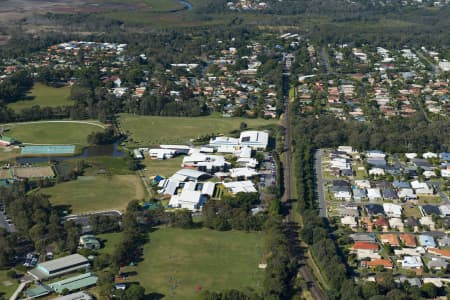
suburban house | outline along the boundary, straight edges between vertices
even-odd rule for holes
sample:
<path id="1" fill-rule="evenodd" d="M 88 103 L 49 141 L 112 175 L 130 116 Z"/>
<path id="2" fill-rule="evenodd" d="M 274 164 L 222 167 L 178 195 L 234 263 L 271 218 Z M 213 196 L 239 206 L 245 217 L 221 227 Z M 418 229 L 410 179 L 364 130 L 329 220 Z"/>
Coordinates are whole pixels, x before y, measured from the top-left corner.
<path id="1" fill-rule="evenodd" d="M 366 212 L 367 210 L 368 215 L 372 216 L 381 215 L 385 215 L 385 212 L 383 206 L 379 204 L 368 204 L 365 206 Z"/>
<path id="2" fill-rule="evenodd" d="M 449 250 L 445 250 L 432 247 L 430 247 L 427 249 L 428 253 L 433 254 L 446 259 L 450 259 L 450 252 Z"/>
<path id="3" fill-rule="evenodd" d="M 447 268 L 448 264 L 448 263 L 445 259 L 437 257 L 431 257 L 431 260 L 428 261 L 427 266 L 429 269 L 440 270 L 444 270 Z"/>
<path id="4" fill-rule="evenodd" d="M 411 185 L 417 195 L 430 195 L 434 194 L 434 192 L 433 188 L 429 186 L 426 182 L 420 182 L 416 180 L 411 182 Z"/>
<path id="5" fill-rule="evenodd" d="M 402 207 L 399 205 L 394 204 L 390 203 L 384 203 L 383 206 L 385 213 L 388 217 L 391 217 L 400 218 L 402 214 Z"/>
<path id="6" fill-rule="evenodd" d="M 430 247 L 435 248 L 436 246 L 436 244 L 433 237 L 429 235 L 428 235 L 423 234 L 418 236 L 419 242 L 423 247 Z"/>
<path id="7" fill-rule="evenodd" d="M 356 228 L 358 224 L 355 217 L 351 216 L 345 216 L 341 218 L 341 224 L 345 226 L 348 226 L 353 229 L 354 228 Z"/>
<path id="8" fill-rule="evenodd" d="M 407 247 L 415 248 L 417 245 L 415 237 L 413 234 L 403 233 L 404 234 L 400 234 L 399 239 L 400 237 L 400 240 L 403 244 L 406 248 Z"/>
<path id="9" fill-rule="evenodd" d="M 376 243 L 364 242 L 360 241 L 356 241 L 352 247 L 350 249 L 351 252 L 356 254 L 358 259 L 360 260 L 366 258 L 377 259 L 381 258 L 378 252 L 379 247 Z"/>
<path id="10" fill-rule="evenodd" d="M 353 199 L 358 202 L 359 202 L 367 198 L 366 190 L 363 188 L 353 187 L 352 189 L 353 195 Z"/>
<path id="11" fill-rule="evenodd" d="M 388 244 L 391 246 L 396 247 L 400 246 L 400 244 L 398 240 L 397 234 L 381 234 L 380 237 L 380 241 L 384 244 Z"/>
<path id="12" fill-rule="evenodd" d="M 393 265 L 391 261 L 386 259 L 381 259 L 373 259 L 369 261 L 364 260 L 362 261 L 361 262 L 361 267 L 368 268 L 372 269 L 373 268 L 377 268 L 375 267 L 381 266 L 385 269 L 392 269 L 393 267 Z"/>
<path id="13" fill-rule="evenodd" d="M 405 256 L 402 260 L 398 261 L 401 263 L 402 268 L 407 269 L 421 269 L 423 266 L 423 264 L 420 256 Z"/>
<path id="14" fill-rule="evenodd" d="M 379 188 L 370 188 L 368 189 L 367 190 L 367 196 L 370 201 L 382 200 L 381 192 Z"/>
<path id="15" fill-rule="evenodd" d="M 98 239 L 93 235 L 81 235 L 79 241 L 80 246 L 84 248 L 93 250 L 100 249 L 101 247 L 101 245 Z"/>
<path id="16" fill-rule="evenodd" d="M 334 180 L 333 183 L 332 191 L 334 195 L 334 198 L 338 200 L 344 200 L 349 201 L 353 198 L 352 197 L 350 189 L 348 182 L 347 182 L 343 180 Z"/>

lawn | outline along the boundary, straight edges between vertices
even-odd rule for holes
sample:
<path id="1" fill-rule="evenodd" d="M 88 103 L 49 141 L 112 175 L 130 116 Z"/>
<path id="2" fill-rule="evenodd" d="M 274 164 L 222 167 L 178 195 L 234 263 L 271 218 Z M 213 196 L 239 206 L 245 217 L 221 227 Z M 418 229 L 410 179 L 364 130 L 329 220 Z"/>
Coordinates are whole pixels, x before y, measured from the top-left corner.
<path id="1" fill-rule="evenodd" d="M 409 217 L 413 217 L 418 218 L 422 217 L 422 216 L 419 209 L 417 205 L 404 205 L 403 208 L 403 214 L 406 218 Z"/>
<path id="2" fill-rule="evenodd" d="M 98 175 L 98 173 L 103 173 L 111 175 L 126 175 L 135 174 L 135 172 L 130 170 L 129 168 L 127 159 L 124 157 L 117 157 L 101 156 L 96 157 L 92 157 L 83 159 L 85 163 L 90 166 L 85 170 L 84 175 Z"/>
<path id="3" fill-rule="evenodd" d="M 197 287 L 217 291 L 228 289 L 243 289 L 249 286 L 260 292 L 263 281 L 264 272 L 257 268 L 260 260 L 263 246 L 263 241 L 261 233 L 248 233 L 237 231 L 231 231 L 223 232 L 204 229 L 187 230 L 172 228 L 166 228 L 150 233 L 150 240 L 144 247 L 144 260 L 138 264 L 137 270 L 139 283 L 146 288 L 146 294 L 153 293 L 163 294 L 165 299 L 175 300 L 180 299 L 196 299 Z"/>
<path id="4" fill-rule="evenodd" d="M 0 270 L 0 299 L 3 295 L 5 299 L 8 299 L 14 292 L 18 286 L 18 284 L 17 280 L 11 279 L 6 275 L 6 274 L 8 270 Z"/>
<path id="5" fill-rule="evenodd" d="M 18 112 L 25 108 L 30 108 L 33 106 L 38 105 L 42 107 L 46 107 L 69 106 L 74 103 L 70 100 L 70 87 L 67 86 L 58 88 L 54 87 L 50 87 L 40 83 L 36 83 L 27 95 L 25 99 L 10 104 L 7 106 Z"/>
<path id="6" fill-rule="evenodd" d="M 113 233 L 99 234 L 95 236 L 104 244 L 104 247 L 99 250 L 100 253 L 110 254 L 112 255 L 116 246 L 121 242 L 122 233 L 120 232 L 115 232 Z"/>
<path id="7" fill-rule="evenodd" d="M 73 213 L 113 209 L 123 210 L 132 199 L 143 199 L 145 196 L 145 192 L 139 177 L 135 175 L 114 175 L 112 176 L 84 176 L 80 177 L 76 180 L 57 184 L 49 188 L 41 189 L 40 192 L 44 194 L 50 195 L 50 202 L 55 205 L 71 205 Z"/>
<path id="8" fill-rule="evenodd" d="M 442 200 L 439 195 L 432 195 L 428 196 L 423 195 L 419 196 L 419 204 L 441 204 Z"/>
<path id="9" fill-rule="evenodd" d="M 103 131 L 102 127 L 91 124 L 85 123 L 61 122 L 31 122 L 27 123 L 18 123 L 10 125 L 9 130 L 6 134 L 23 143 L 36 144 L 58 144 L 87 145 L 87 136 L 92 132 Z"/>
<path id="10" fill-rule="evenodd" d="M 145 165 L 146 170 L 145 173 L 148 177 L 151 176 L 160 175 L 165 177 L 169 177 L 173 175 L 177 171 L 181 169 L 181 164 L 184 156 L 179 156 L 171 159 L 161 160 L 157 160 L 151 159 L 147 157 L 146 159 L 141 161 L 142 164 Z"/>
<path id="11" fill-rule="evenodd" d="M 18 149 L 4 148 L 0 148 L 0 161 L 7 161 L 15 158 L 20 155 L 20 151 Z"/>
<path id="12" fill-rule="evenodd" d="M 234 130 L 239 130 L 241 122 L 245 122 L 249 128 L 255 129 L 263 127 L 277 124 L 278 120 L 253 119 L 241 118 L 204 117 L 191 118 L 187 117 L 171 117 L 149 116 L 139 116 L 123 114 L 120 117 L 120 123 L 123 130 L 129 134 L 129 142 L 130 146 L 154 146 L 165 143 L 182 144 L 188 143 L 190 139 L 195 139 L 210 134 L 229 134 Z"/>

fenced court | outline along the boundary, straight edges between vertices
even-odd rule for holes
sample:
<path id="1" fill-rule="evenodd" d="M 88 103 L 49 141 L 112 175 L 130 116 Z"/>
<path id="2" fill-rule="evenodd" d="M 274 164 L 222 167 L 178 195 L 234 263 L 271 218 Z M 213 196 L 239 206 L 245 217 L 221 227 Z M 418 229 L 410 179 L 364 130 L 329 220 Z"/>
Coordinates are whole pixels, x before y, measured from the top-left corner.
<path id="1" fill-rule="evenodd" d="M 22 156 L 23 155 L 29 155 L 33 154 L 42 155 L 47 155 L 68 154 L 74 154 L 75 152 L 75 146 L 73 145 L 33 145 L 31 146 L 24 146 L 21 151 Z"/>

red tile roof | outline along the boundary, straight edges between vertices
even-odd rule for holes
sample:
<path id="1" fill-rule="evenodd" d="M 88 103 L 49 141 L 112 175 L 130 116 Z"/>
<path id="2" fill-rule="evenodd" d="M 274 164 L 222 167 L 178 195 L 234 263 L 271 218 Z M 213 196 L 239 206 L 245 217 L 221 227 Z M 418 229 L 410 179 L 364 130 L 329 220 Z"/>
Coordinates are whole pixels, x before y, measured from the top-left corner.
<path id="1" fill-rule="evenodd" d="M 393 265 L 391 261 L 386 259 L 373 259 L 375 260 L 367 261 L 362 261 L 360 265 L 365 266 L 369 268 L 373 268 L 381 265 L 382 266 L 387 269 L 392 269 L 393 267 Z"/>
<path id="2" fill-rule="evenodd" d="M 392 246 L 398 246 L 400 245 L 396 234 L 381 234 L 380 236 L 380 240 L 382 243 L 386 243 Z"/>
<path id="3" fill-rule="evenodd" d="M 417 245 L 415 237 L 413 234 L 407 234 L 405 233 L 400 235 L 400 239 L 403 243 L 405 246 L 410 247 L 416 247 Z"/>
<path id="4" fill-rule="evenodd" d="M 358 241 L 352 246 L 353 251 L 354 250 L 370 250 L 377 251 L 378 249 L 378 245 L 374 243 Z"/>
<path id="5" fill-rule="evenodd" d="M 433 254 L 448 258 L 450 258 L 450 250 L 445 250 L 436 248 L 432 248 L 430 247 L 426 250 L 428 250 L 428 252 Z"/>

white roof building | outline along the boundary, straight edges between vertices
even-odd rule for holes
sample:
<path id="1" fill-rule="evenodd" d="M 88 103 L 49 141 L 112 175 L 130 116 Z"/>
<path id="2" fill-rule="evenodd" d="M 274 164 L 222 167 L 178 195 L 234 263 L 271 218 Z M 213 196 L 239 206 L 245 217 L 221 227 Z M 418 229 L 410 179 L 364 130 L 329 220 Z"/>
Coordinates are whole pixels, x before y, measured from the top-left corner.
<path id="1" fill-rule="evenodd" d="M 181 169 L 169 178 L 171 180 L 182 182 L 191 180 L 198 180 L 203 177 L 208 177 L 207 173 L 191 169 Z"/>
<path id="2" fill-rule="evenodd" d="M 393 217 L 395 218 L 390 218 L 388 221 L 391 228 L 397 229 L 401 232 L 403 232 L 404 228 L 404 225 L 401 218 Z"/>
<path id="3" fill-rule="evenodd" d="M 267 132 L 261 131 L 243 131 L 240 135 L 239 141 L 240 145 L 243 145 L 248 146 L 255 150 L 265 150 L 268 145 L 269 139 L 269 135 Z"/>
<path id="4" fill-rule="evenodd" d="M 341 218 L 341 221 L 342 225 L 346 225 L 350 227 L 350 228 L 354 228 L 357 227 L 357 222 L 355 217 L 351 216 L 345 216 Z"/>
<path id="5" fill-rule="evenodd" d="M 209 146 L 216 148 L 217 148 L 224 146 L 232 146 L 233 148 L 239 145 L 239 139 L 235 138 L 227 137 L 223 136 L 220 136 L 210 139 L 209 144 Z"/>
<path id="6" fill-rule="evenodd" d="M 387 155 L 383 152 L 379 150 L 370 150 L 372 151 L 367 151 L 366 153 L 366 157 L 369 158 L 385 158 L 386 156 Z"/>
<path id="7" fill-rule="evenodd" d="M 413 159 L 417 157 L 418 156 L 417 153 L 405 153 L 405 156 L 409 159 Z"/>
<path id="8" fill-rule="evenodd" d="M 230 174 L 230 177 L 235 178 L 242 178 L 246 179 L 251 178 L 259 174 L 254 169 L 246 168 L 235 168 L 229 170 Z"/>
<path id="9" fill-rule="evenodd" d="M 211 197 L 214 195 L 214 194 L 216 183 L 212 182 L 204 182 L 202 188 L 201 192 L 203 195 L 207 195 Z"/>
<path id="10" fill-rule="evenodd" d="M 196 191 L 183 189 L 181 193 L 176 195 L 172 196 L 169 202 L 169 206 L 174 208 L 178 208 L 187 209 L 191 211 L 195 211 L 200 210 L 206 200 L 206 196 L 202 195 L 201 191 Z"/>
<path id="11" fill-rule="evenodd" d="M 249 193 L 257 192 L 257 191 L 252 181 L 235 181 L 233 182 L 224 182 L 223 184 L 231 193 L 235 194 L 240 192 Z"/>
<path id="12" fill-rule="evenodd" d="M 378 188 L 370 188 L 368 189 L 367 190 L 367 196 L 369 199 L 370 200 L 378 200 L 382 198 L 380 189 Z"/>
<path id="13" fill-rule="evenodd" d="M 198 168 L 205 171 L 210 172 L 215 172 L 226 169 L 230 164 L 226 161 L 224 157 L 220 155 L 213 155 L 196 152 L 191 155 L 183 157 L 182 167 L 191 168 Z"/>
<path id="14" fill-rule="evenodd" d="M 156 149 L 151 149 L 149 150 L 149 154 L 150 158 L 155 159 L 160 159 L 160 160 L 172 158 L 176 154 L 176 150 L 170 149 L 166 149 L 154 148 Z"/>
<path id="15" fill-rule="evenodd" d="M 333 192 L 334 198 L 338 199 L 336 200 L 341 200 L 350 201 L 352 198 L 351 192 L 349 191 L 340 190 L 338 191 Z"/>
<path id="16" fill-rule="evenodd" d="M 420 182 L 417 180 L 413 181 L 411 183 L 412 188 L 415 190 L 416 194 L 429 195 L 434 193 L 433 189 L 425 182 Z"/>
<path id="17" fill-rule="evenodd" d="M 216 148 L 218 153 L 226 153 L 235 154 L 237 150 L 235 150 L 239 147 L 235 145 L 221 145 Z"/>
<path id="18" fill-rule="evenodd" d="M 439 170 L 441 171 L 441 177 L 446 178 L 450 178 L 450 169 L 443 169 Z"/>
<path id="19" fill-rule="evenodd" d="M 425 249 L 422 247 L 417 247 L 415 248 L 410 248 L 394 249 L 394 254 L 397 256 L 405 256 L 403 255 L 410 256 L 420 256 L 424 254 L 425 254 Z"/>
<path id="20" fill-rule="evenodd" d="M 448 205 L 441 205 L 440 204 L 439 209 L 441 212 L 441 216 L 446 217 L 446 216 L 450 216 L 450 205 L 446 204 Z"/>
<path id="21" fill-rule="evenodd" d="M 435 228 L 435 223 L 432 218 L 432 216 L 424 216 L 419 219 L 420 224 L 424 226 L 427 226 L 431 229 L 429 230 L 434 230 Z"/>
<path id="22" fill-rule="evenodd" d="M 338 146 L 338 149 L 336 150 L 344 152 L 348 154 L 351 154 L 356 152 L 353 148 L 352 146 Z"/>
<path id="23" fill-rule="evenodd" d="M 384 203 L 383 206 L 385 212 L 388 217 L 399 218 L 401 217 L 402 213 L 402 208 L 400 205 L 389 203 Z"/>
<path id="24" fill-rule="evenodd" d="M 161 188 L 159 192 L 160 194 L 165 195 L 174 195 L 176 192 L 180 184 L 180 181 L 168 179 L 164 179 L 159 182 L 158 187 Z"/>
<path id="25" fill-rule="evenodd" d="M 425 178 L 437 177 L 435 176 L 437 176 L 435 172 L 431 170 L 426 170 L 428 171 L 424 171 L 423 174 Z"/>
<path id="26" fill-rule="evenodd" d="M 173 145 L 163 144 L 159 146 L 161 147 L 159 148 L 164 149 L 170 149 L 177 150 L 179 151 L 187 154 L 190 150 L 191 148 L 189 146 L 183 145 Z"/>
<path id="27" fill-rule="evenodd" d="M 333 158 L 331 161 L 331 168 L 336 168 L 341 170 L 346 169 L 351 169 L 351 165 L 349 161 L 347 159 L 343 158 Z"/>
<path id="28" fill-rule="evenodd" d="M 406 256 L 399 262 L 401 262 L 402 268 L 409 269 L 418 269 L 423 267 L 423 264 L 420 256 Z"/>
<path id="29" fill-rule="evenodd" d="M 367 189 L 371 187 L 370 181 L 368 180 L 355 180 L 355 185 L 359 187 L 359 188 L 363 188 Z"/>
<path id="30" fill-rule="evenodd" d="M 380 168 L 373 168 L 369 170 L 369 175 L 381 176 L 386 174 L 385 173 L 384 169 Z"/>
<path id="31" fill-rule="evenodd" d="M 424 159 L 437 158 L 438 156 L 438 154 L 436 153 L 431 152 L 427 152 L 422 155 L 422 156 Z"/>
<path id="32" fill-rule="evenodd" d="M 398 194 L 399 198 L 405 199 L 403 198 L 410 199 L 417 199 L 417 196 L 415 194 L 413 189 L 407 188 L 403 188 L 398 191 Z"/>

